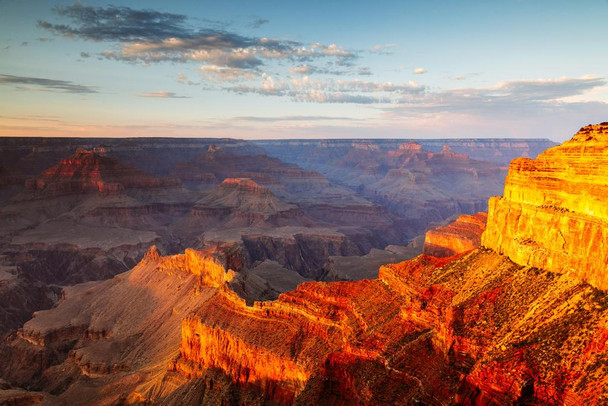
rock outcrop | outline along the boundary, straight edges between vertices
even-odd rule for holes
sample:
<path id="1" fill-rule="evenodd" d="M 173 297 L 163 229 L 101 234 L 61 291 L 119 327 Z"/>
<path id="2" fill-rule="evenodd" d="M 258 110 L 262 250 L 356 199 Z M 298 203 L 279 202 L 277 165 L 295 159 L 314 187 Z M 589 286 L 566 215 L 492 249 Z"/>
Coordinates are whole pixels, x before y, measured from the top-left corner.
<path id="1" fill-rule="evenodd" d="M 41 192 L 48 196 L 54 196 L 68 193 L 98 192 L 108 194 L 115 194 L 129 188 L 167 188 L 179 186 L 180 182 L 175 178 L 162 179 L 153 177 L 141 171 L 121 165 L 116 159 L 100 155 L 91 150 L 78 149 L 73 156 L 61 160 L 59 164 L 46 170 L 38 178 L 26 180 L 26 189 Z"/>
<path id="2" fill-rule="evenodd" d="M 0 354 L 0 375 L 9 379 L 13 385 L 42 389 L 63 395 L 54 404 L 71 404 L 116 403 L 125 399 L 143 382 L 153 383 L 156 375 L 166 371 L 180 344 L 180 327 L 183 319 L 220 290 L 233 278 L 234 273 L 221 265 L 228 260 L 222 252 L 189 250 L 183 254 L 164 256 L 153 246 L 133 269 L 108 280 L 77 285 L 65 289 L 63 299 L 53 309 L 36 312 L 33 319 L 2 343 Z M 108 385 L 116 387 L 102 394 L 89 387 L 91 380 L 102 386 Z"/>
<path id="3" fill-rule="evenodd" d="M 314 225 L 313 220 L 307 218 L 299 207 L 293 203 L 289 203 L 278 197 L 269 189 L 248 178 L 226 178 L 216 187 L 205 192 L 202 198 L 195 203 L 190 214 L 193 222 L 209 226 L 210 225 L 217 226 L 221 224 L 222 228 L 250 227 L 254 226 L 264 228 L 291 225 Z"/>
<path id="4" fill-rule="evenodd" d="M 461 215 L 454 221 L 449 224 L 426 232 L 423 250 L 424 254 L 440 257 L 447 257 L 472 250 L 480 247 L 481 243 L 481 236 L 485 229 L 487 218 L 487 213 L 480 212 L 475 215 Z"/>
<path id="5" fill-rule="evenodd" d="M 483 245 L 508 256 L 518 264 L 532 266 L 577 277 L 600 289 L 608 290 L 608 252 L 605 248 L 608 244 L 608 123 L 584 127 L 570 140 L 560 146 L 549 149 L 534 160 L 523 158 L 516 159 L 511 164 L 505 186 L 504 197 L 495 197 L 490 200 L 488 226 L 482 238 Z"/>
<path id="6" fill-rule="evenodd" d="M 355 282 L 305 283 L 273 302 L 256 303 L 250 307 L 232 293 L 225 291 L 215 296 L 183 322 L 180 357 L 170 369 L 189 379 L 201 378 L 208 385 L 220 385 L 212 371 L 222 371 L 230 380 L 222 382 L 224 394 L 238 392 L 245 403 L 312 404 L 391 404 L 395 403 L 452 404 L 600 404 L 608 399 L 606 330 L 608 302 L 603 294 L 584 282 L 568 276 L 517 265 L 490 250 L 477 250 L 459 258 L 439 258 L 424 256 L 398 264 L 381 267 L 378 279 Z"/>

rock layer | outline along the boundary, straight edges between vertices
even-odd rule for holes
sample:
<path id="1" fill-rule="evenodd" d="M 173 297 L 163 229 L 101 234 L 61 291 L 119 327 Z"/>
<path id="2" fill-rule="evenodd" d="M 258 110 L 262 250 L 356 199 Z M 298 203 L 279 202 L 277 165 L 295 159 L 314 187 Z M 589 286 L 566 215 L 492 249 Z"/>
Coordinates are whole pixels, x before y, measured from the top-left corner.
<path id="1" fill-rule="evenodd" d="M 506 255 L 519 264 L 533 266 L 574 276 L 604 290 L 608 289 L 608 252 L 605 248 L 608 243 L 608 129 L 608 123 L 584 127 L 569 141 L 560 146 L 549 149 L 534 160 L 523 158 L 516 159 L 511 164 L 505 186 L 504 197 L 495 197 L 490 200 L 488 226 L 482 238 L 483 245 Z"/>
<path id="2" fill-rule="evenodd" d="M 59 164 L 44 171 L 40 177 L 26 180 L 26 189 L 42 192 L 47 196 L 54 196 L 68 193 L 97 192 L 108 194 L 116 194 L 127 188 L 169 188 L 179 186 L 180 182 L 175 178 L 162 179 L 153 177 L 141 171 L 121 165 L 116 159 L 103 156 L 98 154 L 92 150 L 78 149 L 73 156 L 61 160 Z"/>
<path id="3" fill-rule="evenodd" d="M 487 213 L 480 213 L 473 215 L 461 215 L 453 222 L 447 225 L 428 231 L 425 236 L 425 240 L 423 250 L 424 254 L 440 257 L 447 257 L 472 250 L 481 246 L 481 236 L 485 229 L 487 218 Z"/>
<path id="4" fill-rule="evenodd" d="M 378 279 L 353 282 L 305 283 L 273 302 L 255 303 L 251 308 L 229 291 L 221 291 L 182 323 L 181 356 L 170 368 L 186 378 L 217 382 L 214 374 L 219 370 L 229 378 L 223 392 L 240 394 L 242 402 L 256 404 L 458 404 L 471 405 L 526 404 L 600 404 L 608 399 L 606 328 L 608 321 L 608 300 L 599 291 L 573 277 L 520 266 L 489 250 L 477 250 L 462 257 L 438 258 L 423 256 L 403 263 L 381 267 Z"/>

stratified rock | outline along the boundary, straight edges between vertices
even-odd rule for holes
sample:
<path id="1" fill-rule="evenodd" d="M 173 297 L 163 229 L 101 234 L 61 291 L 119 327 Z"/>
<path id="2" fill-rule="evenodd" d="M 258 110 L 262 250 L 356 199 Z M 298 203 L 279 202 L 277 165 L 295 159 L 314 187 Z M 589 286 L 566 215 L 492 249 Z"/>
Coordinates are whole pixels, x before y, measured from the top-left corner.
<path id="1" fill-rule="evenodd" d="M 473 215 L 462 215 L 448 225 L 439 227 L 435 229 L 427 231 L 423 249 L 424 254 L 440 257 L 446 257 L 473 250 L 481 246 L 481 236 L 485 229 L 487 218 L 487 213 L 480 213 Z"/>
<path id="2" fill-rule="evenodd" d="M 512 161 L 506 181 L 504 197 L 495 197 L 490 200 L 488 226 L 482 238 L 483 245 L 506 255 L 518 264 L 533 266 L 574 276 L 604 290 L 608 289 L 608 273 L 606 269 L 608 260 L 608 215 L 608 123 L 584 127 L 569 141 L 560 146 L 549 149 L 534 160 L 523 158 Z"/>
<path id="3" fill-rule="evenodd" d="M 26 180 L 26 189 L 30 190 L 41 191 L 48 195 L 58 195 L 67 193 L 98 192 L 110 194 L 117 193 L 126 188 L 150 188 L 173 187 L 180 185 L 178 179 L 163 179 L 155 178 L 141 171 L 124 166 L 115 159 L 100 155 L 93 151 L 78 149 L 73 156 L 62 160 L 59 164 L 44 171 L 40 177 Z"/>
<path id="4" fill-rule="evenodd" d="M 278 197 L 269 189 L 248 178 L 226 178 L 220 185 L 208 191 L 204 192 L 204 196 L 193 206 L 191 213 L 192 221 L 207 226 L 212 225 L 217 227 L 221 224 L 222 228 L 247 227 L 254 226 L 263 228 L 290 225 L 313 225 L 313 221 L 305 216 L 301 209 L 295 204 L 289 203 Z"/>
<path id="5" fill-rule="evenodd" d="M 59 394 L 71 387 L 57 402 L 61 404 L 74 404 L 117 403 L 121 396 L 125 398 L 143 382 L 146 375 L 150 378 L 159 373 L 164 373 L 179 347 L 181 321 L 231 280 L 235 275 L 221 264 L 227 260 L 223 254 L 214 250 L 188 250 L 183 254 L 162 257 L 153 245 L 138 265 L 131 270 L 108 280 L 77 285 L 65 288 L 63 299 L 51 310 L 40 311 L 15 334 L 3 342 L 0 352 L 0 375 L 16 385 L 42 389 Z M 87 384 L 92 379 L 100 386 L 108 385 L 114 388 L 99 394 Z M 156 381 L 152 378 L 145 381 L 151 385 Z"/>
<path id="6" fill-rule="evenodd" d="M 302 140 L 281 145 L 271 142 L 258 142 L 271 152 L 302 166 L 320 171 L 331 180 L 351 188 L 375 203 L 386 207 L 391 214 L 400 218 L 402 231 L 410 239 L 424 232 L 432 222 L 440 222 L 458 214 L 472 214 L 487 210 L 487 198 L 500 192 L 506 172 L 505 167 L 473 159 L 461 152 L 464 148 L 453 149 L 449 140 L 443 140 L 443 146 L 433 144 L 434 150 L 426 149 L 422 140 L 406 142 L 383 140 L 374 141 L 366 140 L 362 142 L 337 140 L 313 141 Z M 478 146 L 484 142 L 477 140 L 471 145 Z"/>

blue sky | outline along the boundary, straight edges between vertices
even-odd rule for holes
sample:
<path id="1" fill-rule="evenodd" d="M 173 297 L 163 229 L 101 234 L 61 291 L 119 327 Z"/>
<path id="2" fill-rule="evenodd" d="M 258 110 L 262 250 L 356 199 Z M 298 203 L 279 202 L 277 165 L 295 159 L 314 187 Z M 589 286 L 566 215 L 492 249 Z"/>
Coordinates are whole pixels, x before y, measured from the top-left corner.
<path id="1" fill-rule="evenodd" d="M 608 0 L 558 1 L 496 0 L 474 1 L 172 1 L 98 1 L 66 2 L 0 0 L 0 136 L 140 136 L 270 138 L 374 138 L 547 137 L 559 141 L 569 138 L 580 126 L 608 120 Z"/>

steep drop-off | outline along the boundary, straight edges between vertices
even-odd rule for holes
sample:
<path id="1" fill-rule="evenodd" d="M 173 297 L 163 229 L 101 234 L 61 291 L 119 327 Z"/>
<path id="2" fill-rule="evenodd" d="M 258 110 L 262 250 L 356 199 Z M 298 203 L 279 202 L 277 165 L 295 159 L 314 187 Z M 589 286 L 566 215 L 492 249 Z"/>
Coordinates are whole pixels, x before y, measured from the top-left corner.
<path id="1" fill-rule="evenodd" d="M 532 266 L 577 277 L 600 289 L 608 290 L 608 252 L 605 248 L 608 244 L 608 123 L 584 127 L 570 140 L 560 146 L 549 149 L 534 160 L 523 158 L 512 161 L 506 181 L 504 197 L 495 197 L 490 200 L 488 226 L 482 240 L 483 245 L 508 256 L 518 264 Z"/>

